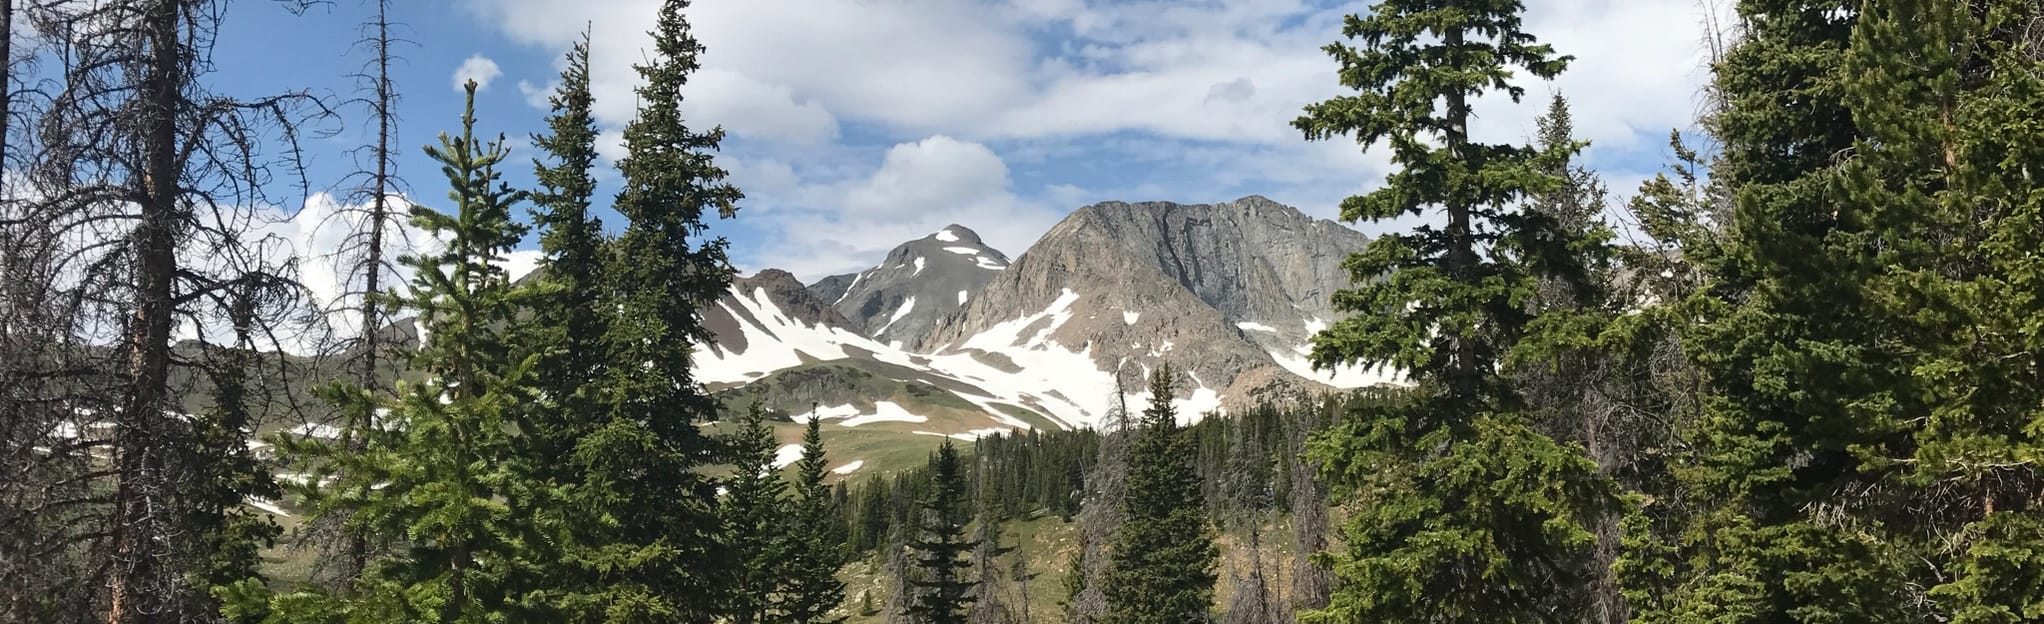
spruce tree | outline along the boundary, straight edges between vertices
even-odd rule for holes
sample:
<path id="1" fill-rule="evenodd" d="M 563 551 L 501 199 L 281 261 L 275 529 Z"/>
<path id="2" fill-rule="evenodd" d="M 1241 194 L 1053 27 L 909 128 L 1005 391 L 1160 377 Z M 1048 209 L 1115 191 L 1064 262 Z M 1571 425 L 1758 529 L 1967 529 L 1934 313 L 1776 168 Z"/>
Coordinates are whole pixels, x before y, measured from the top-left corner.
<path id="1" fill-rule="evenodd" d="M 734 578 L 729 601 L 724 607 L 728 620 L 737 624 L 757 624 L 782 621 L 779 607 L 796 543 L 784 496 L 787 488 L 773 463 L 778 446 L 764 418 L 764 404 L 756 398 L 737 422 L 738 428 L 730 441 L 734 472 L 727 485 L 721 512 L 727 537 L 740 565 L 725 573 Z"/>
<path id="2" fill-rule="evenodd" d="M 1137 424 L 1128 451 L 1129 472 L 1122 505 L 1124 522 L 1115 532 L 1111 555 L 1114 562 L 1103 583 L 1108 608 L 1099 621 L 1108 624 L 1172 624 L 1207 621 L 1213 600 L 1216 560 L 1219 554 L 1200 489 L 1201 480 L 1192 462 L 1195 450 L 1191 439 L 1177 423 L 1177 413 L 1171 402 L 1175 393 L 1172 367 L 1164 364 L 1152 372 L 1149 382 L 1150 404 Z"/>
<path id="3" fill-rule="evenodd" d="M 589 35 L 587 31 L 568 53 L 557 90 L 550 98 L 552 112 L 546 119 L 550 133 L 531 137 L 534 146 L 549 157 L 552 164 L 535 158 L 533 167 L 540 188 L 531 194 L 532 222 L 539 230 L 542 258 L 538 275 L 549 287 L 543 299 L 535 302 L 530 326 L 543 353 L 537 378 L 548 405 L 540 423 L 538 451 L 553 456 L 565 455 L 579 436 L 587 433 L 602 414 L 595 403 L 596 385 L 604 370 L 603 315 L 598 312 L 603 276 L 601 223 L 589 212 L 595 191 L 596 136 L 589 71 Z"/>
<path id="4" fill-rule="evenodd" d="M 1343 220 L 1383 221 L 1441 209 L 1446 221 L 1380 237 L 1345 264 L 1357 285 L 1334 294 L 1335 309 L 1352 314 L 1314 338 L 1314 365 L 1397 366 L 1417 385 L 1406 401 L 1372 404 L 1329 433 L 1314 449 L 1338 492 L 1360 498 L 1359 510 L 1346 525 L 1346 548 L 1328 559 L 1340 581 L 1326 609 L 1303 615 L 1310 621 L 1568 621 L 1587 609 L 1583 561 L 1594 541 L 1589 522 L 1614 504 L 1614 488 L 1579 449 L 1543 435 L 1500 370 L 1517 349 L 1540 349 L 1582 340 L 1588 324 L 1565 313 L 1537 313 L 1526 305 L 1544 277 L 1581 274 L 1576 243 L 1550 214 L 1524 208 L 1522 201 L 1555 189 L 1561 181 L 1544 172 L 1582 147 L 1573 143 L 1544 149 L 1479 142 L 1468 134 L 1474 97 L 1496 91 L 1516 102 L 1524 90 L 1510 83 L 1516 69 L 1545 80 L 1560 74 L 1569 60 L 1521 29 L 1520 1 L 1492 0 L 1446 4 L 1425 0 L 1385 0 L 1365 16 L 1348 16 L 1342 34 L 1359 44 L 1333 43 L 1324 49 L 1338 62 L 1341 84 L 1357 92 L 1310 105 L 1293 124 L 1311 141 L 1349 134 L 1362 145 L 1388 144 L 1396 168 L 1383 188 L 1341 202 Z"/>
<path id="5" fill-rule="evenodd" d="M 954 445 L 947 439 L 932 458 L 930 465 L 930 490 L 920 502 L 914 539 L 908 543 L 912 552 L 914 575 L 906 585 L 914 593 L 903 613 L 907 621 L 916 624 L 965 624 L 979 580 L 968 578 L 970 563 L 964 556 L 978 545 L 966 536 L 971 516 L 963 466 Z"/>
<path id="6" fill-rule="evenodd" d="M 804 431 L 802 456 L 795 464 L 795 485 L 789 518 L 795 528 L 786 566 L 786 595 L 780 606 L 788 622 L 799 624 L 836 624 L 846 619 L 829 614 L 845 601 L 846 587 L 836 574 L 850 561 L 850 552 L 836 497 L 824 483 L 826 472 L 826 455 L 821 433 L 821 419 L 811 417 Z M 870 595 L 864 601 L 870 607 Z"/>
<path id="7" fill-rule="evenodd" d="M 717 406 L 692 376 L 690 364 L 695 345 L 710 340 L 699 314 L 724 294 L 733 275 L 723 238 L 705 238 L 706 215 L 732 216 L 742 195 L 713 161 L 723 130 L 697 131 L 687 126 L 681 116 L 682 86 L 698 68 L 702 47 L 689 32 L 684 0 L 666 0 L 659 10 L 650 59 L 636 67 L 641 79 L 638 116 L 623 129 L 627 156 L 618 161 L 623 186 L 612 205 L 625 221 L 624 232 L 604 249 L 601 305 L 605 369 L 596 401 L 609 420 L 579 440 L 572 456 L 585 481 L 582 503 L 605 520 L 604 527 L 581 540 L 592 567 L 603 571 L 610 595 L 591 616 L 612 621 L 653 619 L 688 623 L 709 622 L 727 591 L 734 559 L 721 544 L 714 483 L 698 469 L 715 459 L 716 446 L 696 425 L 713 418 Z"/>
<path id="8" fill-rule="evenodd" d="M 1882 270 L 1870 251 L 1880 248 L 1876 207 L 1842 200 L 1840 166 L 1862 134 L 1844 88 L 1853 81 L 1844 64 L 1863 2 L 1790 2 L 1740 2 L 1745 37 L 1715 66 L 1715 86 L 1726 105 L 1710 124 L 1724 148 L 1710 175 L 1735 191 L 1724 251 L 1709 257 L 1707 290 L 1687 301 L 1684 343 L 1710 388 L 1703 411 L 1686 438 L 1697 442 L 1676 465 L 1687 508 L 1675 529 L 1651 530 L 1652 518 L 1633 518 L 1634 544 L 1623 565 L 1636 615 L 1647 622 L 1736 617 L 1746 621 L 1907 621 L 1920 619 L 1904 599 L 1908 570 L 1921 564 L 1881 512 L 1901 491 L 1880 486 L 1885 470 L 1862 462 L 1868 457 L 1894 455 L 1910 405 L 1904 362 L 1885 333 L 1899 327 L 1865 287 Z"/>
<path id="9" fill-rule="evenodd" d="M 416 311 L 427 340 L 411 356 L 412 366 L 426 376 L 422 381 L 400 383 L 397 400 L 374 421 L 379 432 L 366 447 L 313 440 L 287 444 L 293 460 L 313 467 L 306 491 L 317 515 L 346 513 L 364 532 L 397 545 L 396 552 L 373 563 L 342 597 L 307 590 L 278 597 L 274 610 L 282 621 L 499 621 L 515 613 L 510 573 L 521 559 L 520 544 L 534 536 L 506 503 L 522 494 L 515 469 L 514 424 L 533 399 L 527 386 L 536 358 L 507 335 L 516 308 L 531 290 L 513 286 L 499 261 L 519 240 L 525 228 L 512 220 L 511 208 L 521 195 L 499 182 L 497 167 L 508 155 L 500 139 L 484 143 L 474 133 L 473 100 L 475 84 L 470 82 L 460 136 L 442 136 L 440 147 L 427 147 L 426 154 L 441 164 L 451 186 L 452 214 L 414 206 L 413 224 L 448 241 L 444 252 L 401 259 L 416 270 L 408 292 L 387 304 Z M 333 393 L 359 406 L 375 402 L 364 387 L 339 387 Z M 320 484 L 328 476 L 339 479 L 328 487 Z"/>

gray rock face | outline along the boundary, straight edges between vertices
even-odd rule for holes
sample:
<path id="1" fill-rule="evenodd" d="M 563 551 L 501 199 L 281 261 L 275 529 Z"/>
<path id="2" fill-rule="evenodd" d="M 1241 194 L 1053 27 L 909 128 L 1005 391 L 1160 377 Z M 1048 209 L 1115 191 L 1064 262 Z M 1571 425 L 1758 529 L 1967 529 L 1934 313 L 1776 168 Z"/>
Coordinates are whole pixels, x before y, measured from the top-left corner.
<path id="1" fill-rule="evenodd" d="M 862 272 L 824 278 L 808 288 L 811 295 L 835 308 L 861 333 L 883 343 L 917 344 L 938 320 L 955 313 L 972 295 L 1010 265 L 1007 256 L 985 245 L 975 232 L 960 225 L 950 225 L 926 237 L 907 242 L 893 249 L 880 265 Z"/>
<path id="2" fill-rule="evenodd" d="M 1263 385 L 1299 378 L 1277 366 L 1277 357 L 1297 357 L 1313 331 L 1336 318 L 1328 300 L 1333 291 L 1350 283 L 1341 261 L 1367 244 L 1369 237 L 1330 221 L 1315 219 L 1258 195 L 1223 204 L 1185 205 L 1162 202 L 1097 204 L 1080 209 L 1052 229 L 1008 270 L 996 276 L 957 313 L 940 320 L 913 348 L 926 352 L 960 351 L 968 340 L 1000 324 L 1046 309 L 1061 296 L 1078 298 L 1070 306 L 1072 317 L 1049 334 L 1049 339 L 1070 350 L 1086 350 L 1103 370 L 1118 371 L 1129 380 L 1164 361 L 1187 372 L 1185 387 L 1204 387 L 1230 397 L 1253 389 L 1235 387 L 1240 380 Z"/>

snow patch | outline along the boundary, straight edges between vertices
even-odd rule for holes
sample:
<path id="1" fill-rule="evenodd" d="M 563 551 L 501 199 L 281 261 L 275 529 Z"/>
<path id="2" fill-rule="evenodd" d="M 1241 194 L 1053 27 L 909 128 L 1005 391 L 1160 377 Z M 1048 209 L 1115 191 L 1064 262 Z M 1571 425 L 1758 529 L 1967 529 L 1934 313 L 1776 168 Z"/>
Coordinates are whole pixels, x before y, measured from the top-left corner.
<path id="1" fill-rule="evenodd" d="M 761 288 L 754 296 L 739 295 L 718 303 L 735 319 L 748 347 L 743 353 L 733 353 L 715 349 L 704 349 L 692 354 L 697 380 L 706 383 L 740 383 L 750 381 L 771 372 L 803 364 L 803 356 L 819 360 L 830 360 L 850 357 L 843 347 L 850 345 L 871 350 L 881 348 L 878 344 L 846 330 L 820 323 L 812 325 L 795 321 L 779 311 Z"/>
<path id="2" fill-rule="evenodd" d="M 796 462 L 801 458 L 803 451 L 802 445 L 798 444 L 787 444 L 777 448 L 773 464 L 773 468 L 778 469 L 783 468 Z"/>
<path id="3" fill-rule="evenodd" d="M 1309 319 L 1305 322 L 1305 329 L 1309 335 L 1316 335 L 1327 328 L 1329 325 L 1327 321 L 1316 317 Z"/>
<path id="4" fill-rule="evenodd" d="M 818 405 L 811 413 L 808 420 L 832 419 L 841 418 L 850 418 L 858 415 L 859 411 L 856 407 L 850 404 L 838 406 Z"/>
<path id="5" fill-rule="evenodd" d="M 343 433 L 340 428 L 330 425 L 314 423 L 305 423 L 287 430 L 290 434 L 302 438 L 308 438 L 328 440 L 338 440 Z"/>
<path id="6" fill-rule="evenodd" d="M 1126 325 L 1131 325 L 1135 324 L 1142 314 L 1140 312 L 1124 311 L 1122 314 L 1124 321 Z"/>
<path id="7" fill-rule="evenodd" d="M 909 412 L 896 403 L 885 401 L 876 401 L 875 406 L 875 412 L 871 414 L 862 414 L 846 420 L 841 426 L 852 427 L 879 422 L 903 422 L 920 423 L 927 422 L 927 418 Z"/>
<path id="8" fill-rule="evenodd" d="M 956 242 L 961 239 L 948 227 L 940 230 L 934 234 L 934 238 L 939 241 L 946 242 Z"/>
<path id="9" fill-rule="evenodd" d="M 861 272 L 855 274 L 853 282 L 847 286 L 845 291 L 841 294 L 840 298 L 831 304 L 834 306 L 842 302 L 849 297 L 867 272 Z"/>
<path id="10" fill-rule="evenodd" d="M 272 502 L 260 498 L 250 497 L 245 500 L 250 505 L 268 513 L 282 517 L 292 517 L 292 515 Z"/>
<path id="11" fill-rule="evenodd" d="M 962 290 L 958 292 L 958 304 L 962 306 L 967 302 L 970 293 L 966 290 Z"/>
<path id="12" fill-rule="evenodd" d="M 976 263 L 979 268 L 991 270 L 1001 270 L 1005 269 L 1007 265 L 996 260 L 983 256 L 975 256 Z"/>
<path id="13" fill-rule="evenodd" d="M 1244 330 L 1265 332 L 1270 333 L 1277 333 L 1277 329 L 1268 325 L 1252 322 L 1237 322 L 1236 326 Z"/>
<path id="14" fill-rule="evenodd" d="M 914 271 L 911 276 L 912 277 L 920 274 L 924 269 L 926 265 L 926 258 L 919 256 L 914 259 Z"/>
<path id="15" fill-rule="evenodd" d="M 856 460 L 829 470 L 832 473 L 842 475 L 849 474 L 858 470 L 863 467 L 864 460 Z"/>
<path id="16" fill-rule="evenodd" d="M 902 304 L 891 316 L 888 322 L 881 328 L 875 332 L 875 335 L 884 333 L 894 324 L 909 314 L 912 310 L 915 303 L 915 296 L 910 296 L 904 300 Z"/>
<path id="17" fill-rule="evenodd" d="M 1350 389 L 1381 385 L 1403 385 L 1407 383 L 1401 375 L 1387 368 L 1368 368 L 1357 366 L 1341 366 L 1332 370 L 1314 371 L 1312 365 L 1305 355 L 1311 351 L 1301 346 L 1298 353 L 1269 352 L 1274 361 L 1283 368 L 1302 377 L 1344 389 Z"/>
<path id="18" fill-rule="evenodd" d="M 963 246 L 951 246 L 942 248 L 945 251 L 960 255 L 975 256 L 979 255 L 980 251 L 979 248 Z"/>
<path id="19" fill-rule="evenodd" d="M 997 323 L 986 331 L 971 337 L 964 343 L 964 347 L 996 352 L 1013 347 L 1034 347 L 1046 344 L 1050 335 L 1072 316 L 1071 307 L 1079 298 L 1079 294 L 1066 287 L 1057 298 L 1043 311 L 1016 319 Z M 1052 319 L 1048 325 L 1026 340 L 1020 336 L 1020 332 L 1046 318 Z"/>
<path id="20" fill-rule="evenodd" d="M 1005 434 L 1012 430 L 1005 428 L 982 428 L 960 433 L 946 434 L 942 433 L 918 430 L 913 432 L 914 434 L 944 437 L 966 441 L 972 441 L 982 437 L 998 434 Z"/>

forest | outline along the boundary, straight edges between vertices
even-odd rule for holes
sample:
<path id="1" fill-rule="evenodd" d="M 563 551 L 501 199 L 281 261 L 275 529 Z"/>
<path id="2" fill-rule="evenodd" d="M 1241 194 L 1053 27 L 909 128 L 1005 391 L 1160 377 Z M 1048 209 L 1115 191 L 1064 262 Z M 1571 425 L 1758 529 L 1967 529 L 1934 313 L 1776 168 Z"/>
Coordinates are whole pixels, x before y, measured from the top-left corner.
<path id="1" fill-rule="evenodd" d="M 1339 204 L 1342 221 L 1391 229 L 1343 264 L 1351 283 L 1330 296 L 1343 317 L 1312 338 L 1312 364 L 1392 367 L 1408 382 L 1344 392 L 1273 393 L 1229 414 L 1181 414 L 1172 401 L 1186 386 L 1168 364 L 1128 383 L 1099 427 L 946 438 L 923 466 L 887 473 L 835 473 L 820 417 L 806 419 L 799 457 L 783 468 L 762 400 L 708 390 L 690 370 L 709 310 L 737 276 L 714 221 L 741 217 L 745 197 L 718 159 L 725 131 L 683 118 L 702 47 L 690 30 L 688 0 L 663 0 L 641 58 L 592 59 L 586 40 L 561 60 L 542 134 L 511 141 L 469 107 L 430 120 L 430 145 L 396 144 L 389 0 L 367 0 L 379 18 L 356 26 L 367 60 L 347 101 L 303 90 L 253 98 L 214 91 L 211 53 L 227 0 L 0 0 L 0 161 L 0 622 L 135 624 L 469 622 L 1308 624 L 1382 622 L 1772 623 L 2044 621 L 2044 375 L 2044 6 L 2032 0 L 1742 0 L 1711 57 L 1699 132 L 1669 132 L 1665 171 L 1634 189 L 1611 188 L 1585 162 L 1568 99 L 1521 102 L 1527 82 L 1557 78 L 1576 60 L 1526 29 L 1520 0 L 1380 0 L 1349 17 L 1325 48 L 1342 94 L 1305 107 L 1291 123 L 1302 141 L 1346 141 L 1392 162 L 1391 175 Z M 356 296 L 343 308 L 314 305 L 305 268 L 259 234 L 249 211 L 306 186 L 305 144 L 325 120 L 356 113 L 372 141 L 357 147 L 341 283 Z M 620 159 L 600 159 L 591 66 L 631 62 L 640 80 Z M 1490 144 L 1471 135 L 1478 98 L 1539 109 L 1538 137 Z M 540 246 L 540 271 L 516 280 L 501 260 L 529 238 Z M 445 243 L 429 253 L 392 252 L 401 225 Z M 399 181 L 398 158 L 429 158 L 445 179 Z M 504 172 L 528 166 L 538 184 L 518 189 Z M 615 195 L 598 197 L 598 175 L 620 178 Z M 280 524 L 277 501 L 303 512 Z"/>

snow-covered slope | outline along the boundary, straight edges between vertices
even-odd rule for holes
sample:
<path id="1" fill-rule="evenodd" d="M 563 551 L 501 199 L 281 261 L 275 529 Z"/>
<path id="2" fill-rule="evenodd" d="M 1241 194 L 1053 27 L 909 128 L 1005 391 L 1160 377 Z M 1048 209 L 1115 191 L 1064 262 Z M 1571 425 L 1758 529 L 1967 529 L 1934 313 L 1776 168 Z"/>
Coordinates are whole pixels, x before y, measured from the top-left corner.
<path id="1" fill-rule="evenodd" d="M 771 270 L 738 281 L 708 319 L 718 341 L 697 355 L 698 379 L 723 389 L 758 382 L 779 390 L 778 408 L 786 413 L 810 412 L 846 427 L 930 425 L 908 433 L 963 435 L 1036 426 L 1088 426 L 1101 422 L 1118 405 L 1147 403 L 1144 379 L 1152 369 L 1168 363 L 1181 372 L 1174 401 L 1188 420 L 1280 385 L 1305 389 L 1353 388 L 1401 381 L 1394 373 L 1350 368 L 1315 372 L 1308 361 L 1310 339 L 1335 317 L 1327 298 L 1348 283 L 1340 262 L 1368 242 L 1361 234 L 1257 196 L 1208 205 L 1106 203 L 1082 208 L 1057 226 L 1012 265 L 967 228 L 955 225 L 897 247 L 879 267 L 802 286 L 786 273 Z M 918 394 L 944 399 L 935 402 L 900 396 Z"/>
<path id="2" fill-rule="evenodd" d="M 861 335 L 826 317 L 809 318 L 786 311 L 814 303 L 809 292 L 773 286 L 784 274 L 741 279 L 706 317 L 718 339 L 695 354 L 696 379 L 715 388 L 745 384 L 785 370 L 809 364 L 843 360 L 871 361 L 889 365 L 904 381 L 940 388 L 985 414 L 987 426 L 982 431 L 1026 429 L 1033 426 L 1016 411 L 1038 414 L 1063 427 L 1084 427 L 1099 422 L 1116 402 L 1114 374 L 1095 365 L 1084 347 L 1076 350 L 1047 338 L 1057 326 L 1070 319 L 1070 307 L 1080 296 L 1072 292 L 1047 308 L 1000 325 L 958 349 L 939 354 L 917 354 Z M 825 403 L 814 407 L 814 416 L 849 428 L 877 422 L 920 422 L 912 407 L 877 400 L 870 409 Z M 1195 417 L 1220 406 L 1218 389 L 1201 387 L 1177 402 L 1181 412 Z M 1126 400 L 1138 405 L 1148 400 L 1144 393 L 1131 393 Z"/>

